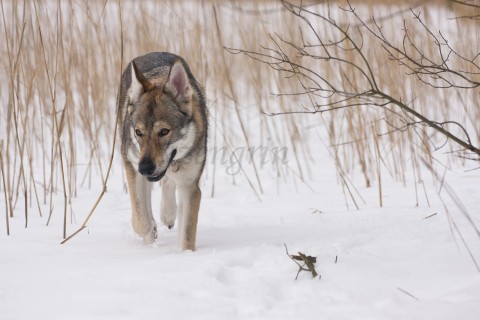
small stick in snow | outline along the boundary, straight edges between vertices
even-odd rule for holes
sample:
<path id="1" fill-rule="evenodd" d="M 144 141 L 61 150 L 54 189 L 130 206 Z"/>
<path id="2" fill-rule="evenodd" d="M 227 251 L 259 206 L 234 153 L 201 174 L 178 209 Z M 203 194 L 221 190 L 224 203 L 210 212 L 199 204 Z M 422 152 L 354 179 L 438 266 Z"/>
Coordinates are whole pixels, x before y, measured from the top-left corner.
<path id="1" fill-rule="evenodd" d="M 321 211 L 321 210 L 313 208 L 310 208 L 311 212 L 311 214 L 322 214 L 325 213 Z"/>
<path id="2" fill-rule="evenodd" d="M 436 215 L 437 215 L 437 213 L 433 213 L 433 214 L 427 216 L 423 219 L 427 219 L 432 217 Z"/>
<path id="3" fill-rule="evenodd" d="M 298 276 L 301 271 L 307 271 L 312 273 L 313 278 L 315 278 L 318 274 L 315 269 L 316 257 L 310 256 L 305 255 L 304 253 L 298 252 L 298 255 L 290 255 L 286 244 L 284 244 L 286 251 L 287 254 L 299 267 L 295 280 L 297 280 Z M 298 261 L 303 261 L 304 263 L 302 266 Z"/>
<path id="4" fill-rule="evenodd" d="M 398 290 L 403 293 L 414 299 L 418 301 L 419 301 L 421 300 L 412 294 L 398 287 L 397 286 L 397 290 Z"/>

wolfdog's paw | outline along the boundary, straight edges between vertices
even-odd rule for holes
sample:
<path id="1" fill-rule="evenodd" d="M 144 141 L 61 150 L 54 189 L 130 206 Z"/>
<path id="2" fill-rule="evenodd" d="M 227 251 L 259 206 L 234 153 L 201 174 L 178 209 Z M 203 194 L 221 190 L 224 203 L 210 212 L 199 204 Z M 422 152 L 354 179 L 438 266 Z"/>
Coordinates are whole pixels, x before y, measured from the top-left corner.
<path id="1" fill-rule="evenodd" d="M 161 214 L 161 219 L 162 223 L 168 227 L 170 229 L 174 227 L 176 216 L 174 212 L 172 215 L 172 212 L 166 211 L 162 211 Z"/>
<path id="2" fill-rule="evenodd" d="M 180 242 L 180 246 L 182 250 L 183 251 L 195 251 L 195 241 L 182 241 Z"/>
<path id="3" fill-rule="evenodd" d="M 153 243 L 157 238 L 158 233 L 157 232 L 157 228 L 155 224 L 153 224 L 151 228 L 143 237 L 143 241 L 145 245 L 148 245 Z"/>

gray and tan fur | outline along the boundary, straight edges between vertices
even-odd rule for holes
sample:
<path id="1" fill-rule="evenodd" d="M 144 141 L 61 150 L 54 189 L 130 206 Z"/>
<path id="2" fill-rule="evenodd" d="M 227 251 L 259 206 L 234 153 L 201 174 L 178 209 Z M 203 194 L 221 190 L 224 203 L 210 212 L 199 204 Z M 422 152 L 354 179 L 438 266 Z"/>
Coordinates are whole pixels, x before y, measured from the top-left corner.
<path id="1" fill-rule="evenodd" d="M 157 181 L 161 182 L 162 194 L 160 220 L 171 229 L 178 218 L 179 244 L 183 250 L 194 250 L 201 194 L 199 182 L 206 160 L 207 122 L 206 106 L 203 92 L 184 59 L 174 54 L 162 52 L 154 52 L 136 58 L 127 66 L 122 75 L 118 98 L 119 132 L 121 139 L 121 152 L 131 200 L 133 229 L 148 244 L 156 240 L 157 229 L 151 206 L 151 184 Z"/>

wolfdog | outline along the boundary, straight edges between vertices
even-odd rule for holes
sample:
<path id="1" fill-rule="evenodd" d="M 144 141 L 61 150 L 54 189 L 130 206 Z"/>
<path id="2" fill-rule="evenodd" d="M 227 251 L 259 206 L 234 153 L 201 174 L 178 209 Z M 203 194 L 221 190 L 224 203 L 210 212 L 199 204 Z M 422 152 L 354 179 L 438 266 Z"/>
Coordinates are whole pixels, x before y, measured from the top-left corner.
<path id="1" fill-rule="evenodd" d="M 172 228 L 178 215 L 179 245 L 182 250 L 195 250 L 196 233 L 201 195 L 199 180 L 205 165 L 207 140 L 207 114 L 204 93 L 184 59 L 174 54 L 163 52 L 154 52 L 133 59 L 123 72 L 117 100 L 117 110 L 119 118 L 119 133 L 121 140 L 121 152 L 130 195 L 132 210 L 132 223 L 134 231 L 141 236 L 146 244 L 154 242 L 157 236 L 157 226 L 152 214 L 151 201 L 151 183 L 160 181 L 162 192 L 160 219 L 168 228 Z"/>

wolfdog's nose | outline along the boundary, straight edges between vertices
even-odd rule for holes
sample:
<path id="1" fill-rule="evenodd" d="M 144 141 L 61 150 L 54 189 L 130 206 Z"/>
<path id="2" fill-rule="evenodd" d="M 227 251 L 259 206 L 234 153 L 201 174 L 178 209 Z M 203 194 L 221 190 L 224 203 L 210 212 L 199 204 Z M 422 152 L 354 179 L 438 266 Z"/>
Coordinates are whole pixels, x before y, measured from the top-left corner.
<path id="1" fill-rule="evenodd" d="M 141 174 L 145 176 L 152 176 L 155 171 L 155 164 L 149 159 L 143 159 L 139 164 L 139 169 L 138 169 Z"/>

